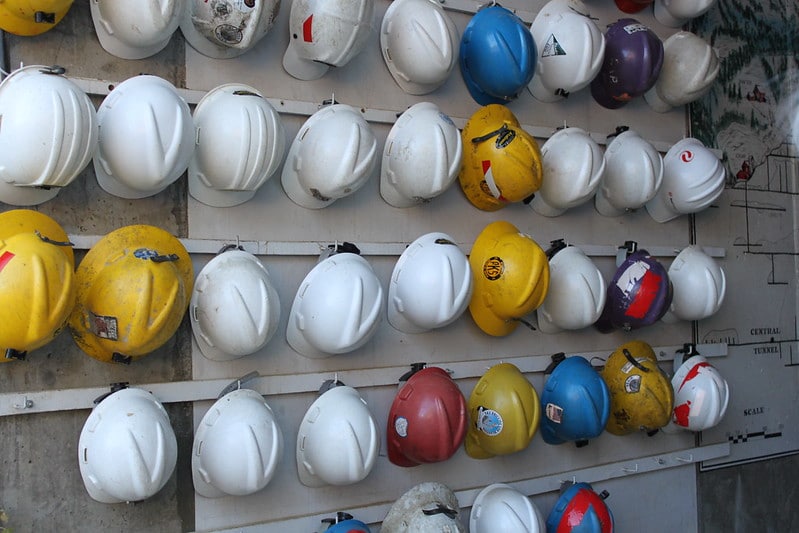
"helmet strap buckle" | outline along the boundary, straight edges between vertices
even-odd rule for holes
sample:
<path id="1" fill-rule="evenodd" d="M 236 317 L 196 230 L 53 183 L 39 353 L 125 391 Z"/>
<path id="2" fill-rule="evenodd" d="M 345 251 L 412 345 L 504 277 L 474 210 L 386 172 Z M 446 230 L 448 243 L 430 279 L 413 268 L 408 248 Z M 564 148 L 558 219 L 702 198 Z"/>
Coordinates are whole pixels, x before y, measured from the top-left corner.
<path id="1" fill-rule="evenodd" d="M 28 351 L 19 351 L 8 347 L 5 351 L 5 359 L 25 360 Z"/>

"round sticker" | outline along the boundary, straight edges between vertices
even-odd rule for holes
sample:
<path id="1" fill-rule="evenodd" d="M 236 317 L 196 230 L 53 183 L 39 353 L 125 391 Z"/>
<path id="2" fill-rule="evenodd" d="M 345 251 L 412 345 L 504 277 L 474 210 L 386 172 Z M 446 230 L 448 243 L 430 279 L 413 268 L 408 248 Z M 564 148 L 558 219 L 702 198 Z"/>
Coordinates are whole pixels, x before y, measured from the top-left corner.
<path id="1" fill-rule="evenodd" d="M 497 256 L 493 256 L 484 262 L 483 269 L 483 273 L 485 277 L 489 280 L 493 281 L 499 279 L 502 275 L 504 271 L 504 263 L 502 259 Z"/>
<path id="2" fill-rule="evenodd" d="M 625 391 L 628 393 L 636 393 L 640 391 L 641 376 L 637 374 L 628 377 L 625 381 Z"/>
<path id="3" fill-rule="evenodd" d="M 407 437 L 408 423 L 407 419 L 404 417 L 398 417 L 394 423 L 394 428 L 396 433 L 401 437 Z"/>
<path id="4" fill-rule="evenodd" d="M 500 414 L 493 410 L 478 406 L 476 426 L 478 430 L 490 436 L 496 436 L 503 430 L 503 420 Z"/>

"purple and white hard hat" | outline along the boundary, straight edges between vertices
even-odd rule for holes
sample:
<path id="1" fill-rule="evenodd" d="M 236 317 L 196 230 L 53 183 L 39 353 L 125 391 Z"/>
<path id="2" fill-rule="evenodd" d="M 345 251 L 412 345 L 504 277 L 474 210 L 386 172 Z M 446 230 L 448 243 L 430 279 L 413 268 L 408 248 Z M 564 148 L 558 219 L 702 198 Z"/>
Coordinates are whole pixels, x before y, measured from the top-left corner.
<path id="1" fill-rule="evenodd" d="M 632 18 L 623 18 L 608 26 L 605 36 L 606 43 L 604 61 L 599 73 L 591 82 L 591 93 L 598 104 L 610 109 L 617 109 L 636 97 L 642 95 L 654 85 L 659 75 L 662 66 L 664 54 L 663 44 L 659 37 L 647 26 Z"/>

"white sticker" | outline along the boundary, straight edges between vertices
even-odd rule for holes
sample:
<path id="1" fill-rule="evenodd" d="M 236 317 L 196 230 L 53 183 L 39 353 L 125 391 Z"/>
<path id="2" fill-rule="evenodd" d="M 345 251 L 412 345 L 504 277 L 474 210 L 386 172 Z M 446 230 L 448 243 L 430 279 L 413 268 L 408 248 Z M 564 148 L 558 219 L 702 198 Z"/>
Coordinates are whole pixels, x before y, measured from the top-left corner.
<path id="1" fill-rule="evenodd" d="M 555 423 L 560 424 L 562 420 L 562 416 L 563 410 L 560 406 L 550 403 L 546 404 L 546 415 L 548 419 Z"/>
<path id="2" fill-rule="evenodd" d="M 398 417 L 394 423 L 394 428 L 396 433 L 401 437 L 407 437 L 408 423 L 407 419 L 404 417 Z"/>

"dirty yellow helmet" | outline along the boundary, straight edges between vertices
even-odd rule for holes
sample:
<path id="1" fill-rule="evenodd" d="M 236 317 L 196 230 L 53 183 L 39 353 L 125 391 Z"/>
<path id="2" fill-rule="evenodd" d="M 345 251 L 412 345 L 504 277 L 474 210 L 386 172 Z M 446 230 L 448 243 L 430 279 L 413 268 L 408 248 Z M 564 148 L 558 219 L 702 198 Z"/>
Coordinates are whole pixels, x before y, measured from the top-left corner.
<path id="1" fill-rule="evenodd" d="M 130 225 L 113 231 L 96 243 L 81 262 L 77 270 L 77 302 L 68 322 L 74 339 L 85 353 L 100 361 L 128 363 L 161 347 L 176 331 L 188 306 L 193 284 L 193 269 L 190 257 L 180 241 L 168 232 L 156 227 L 145 225 Z"/>
<path id="2" fill-rule="evenodd" d="M 515 365 L 508 363 L 500 363 L 490 368 L 477 383 L 468 400 L 469 424 L 465 441 L 465 450 L 471 458 L 480 459 L 515 453 L 524 449 L 528 446 L 538 428 L 540 415 L 540 404 L 537 392 L 532 385 Z"/>
<path id="3" fill-rule="evenodd" d="M 467 122 L 462 132 L 463 150 L 463 160 L 459 177 L 460 184 L 469 201 L 477 208 L 487 211 L 495 211 L 515 202 L 523 201 L 540 188 L 543 174 L 540 150 L 535 139 L 521 127 L 517 119 L 507 107 L 499 104 L 491 104 L 478 109 Z"/>
<path id="4" fill-rule="evenodd" d="M 538 308 L 543 302 L 549 286 L 549 265 L 544 251 L 530 236 L 520 233 L 515 226 L 505 221 L 496 221 L 487 225 L 478 236 L 472 248 L 469 259 L 474 278 L 474 290 L 469 306 L 470 313 L 475 322 L 485 333 L 495 336 L 505 336 L 514 331 L 520 318 Z"/>
<path id="5" fill-rule="evenodd" d="M 9 33 L 22 36 L 33 36 L 41 34 L 53 28 L 65 16 L 74 0 L 0 0 L 0 29 Z"/>
<path id="6" fill-rule="evenodd" d="M 43 240 L 57 245 L 66 255 L 71 267 L 74 269 L 74 253 L 67 234 L 60 224 L 50 217 L 40 212 L 28 209 L 16 209 L 0 213 L 0 241 L 19 233 L 33 233 L 41 236 Z"/>
<path id="7" fill-rule="evenodd" d="M 610 414 L 606 428 L 613 435 L 624 435 L 641 430 L 652 432 L 668 424 L 671 418 L 674 401 L 674 394 L 669 378 L 658 366 L 655 354 L 651 346 L 639 339 L 622 345 L 611 354 L 601 374 L 609 389 L 611 398 Z"/>
<path id="8" fill-rule="evenodd" d="M 0 356 L 0 362 L 24 358 L 25 353 L 46 345 L 62 330 L 75 302 L 75 285 L 72 265 L 59 244 L 46 241 L 33 232 L 22 231 L 11 236 L 0 238 L 0 300 L 3 304 L 0 308 L 0 347 L 4 351 Z M 7 233 L 4 226 L 1 233 Z"/>

